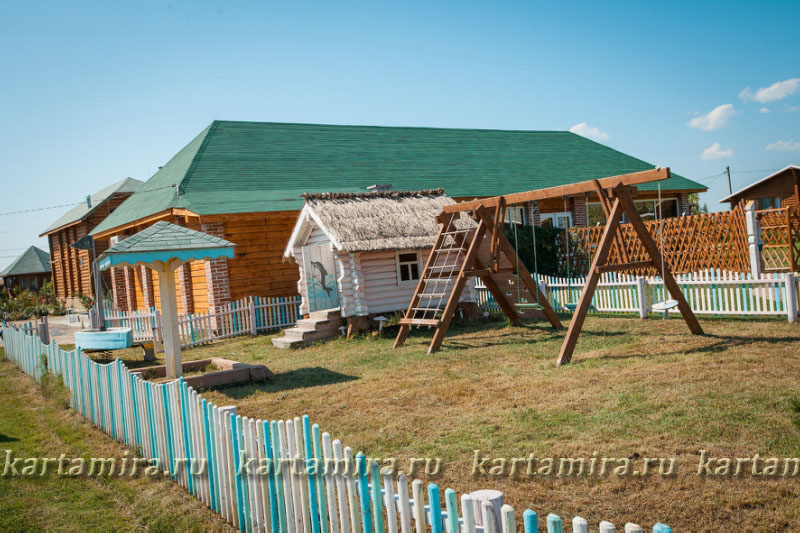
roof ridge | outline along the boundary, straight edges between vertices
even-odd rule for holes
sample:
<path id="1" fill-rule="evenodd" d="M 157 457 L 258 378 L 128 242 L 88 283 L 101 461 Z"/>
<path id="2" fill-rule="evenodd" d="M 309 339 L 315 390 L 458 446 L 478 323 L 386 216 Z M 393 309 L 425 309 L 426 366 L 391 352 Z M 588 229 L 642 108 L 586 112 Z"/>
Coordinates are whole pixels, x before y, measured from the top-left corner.
<path id="1" fill-rule="evenodd" d="M 219 120 L 213 120 L 208 129 L 200 145 L 197 149 L 188 168 L 178 182 L 176 190 L 177 196 L 181 196 L 185 191 L 186 185 L 191 179 L 209 141 L 215 132 L 220 122 Z"/>
<path id="2" fill-rule="evenodd" d="M 431 189 L 408 191 L 399 190 L 395 191 L 356 192 L 340 192 L 318 193 L 304 193 L 300 196 L 306 200 L 341 199 L 360 199 L 383 198 L 397 198 L 421 196 L 435 196 L 444 195 L 444 188 Z"/>
<path id="3" fill-rule="evenodd" d="M 500 132 L 507 133 L 559 133 L 577 135 L 568 130 L 552 129 L 515 129 L 493 128 L 468 128 L 448 126 L 413 126 L 391 125 L 359 124 L 347 124 L 304 122 L 279 122 L 269 121 L 227 120 L 215 119 L 211 124 L 245 124 L 264 125 L 289 126 L 312 126 L 335 127 L 386 129 L 423 130 L 456 131 Z"/>

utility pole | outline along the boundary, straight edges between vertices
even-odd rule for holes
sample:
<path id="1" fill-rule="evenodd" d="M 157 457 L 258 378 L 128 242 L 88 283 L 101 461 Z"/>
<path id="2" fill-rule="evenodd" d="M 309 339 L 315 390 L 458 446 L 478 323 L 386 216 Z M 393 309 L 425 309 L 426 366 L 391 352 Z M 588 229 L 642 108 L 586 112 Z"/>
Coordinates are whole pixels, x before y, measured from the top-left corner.
<path id="1" fill-rule="evenodd" d="M 730 173 L 730 169 L 727 165 L 725 171 L 727 175 L 728 188 L 729 190 L 729 195 L 733 194 L 732 193 L 731 178 Z"/>

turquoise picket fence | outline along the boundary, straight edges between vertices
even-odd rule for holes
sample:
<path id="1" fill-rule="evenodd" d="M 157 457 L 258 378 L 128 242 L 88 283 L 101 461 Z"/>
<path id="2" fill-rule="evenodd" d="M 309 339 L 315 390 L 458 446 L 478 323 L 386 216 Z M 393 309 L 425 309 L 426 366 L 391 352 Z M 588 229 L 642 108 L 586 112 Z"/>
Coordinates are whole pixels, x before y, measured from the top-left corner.
<path id="1" fill-rule="evenodd" d="M 755 277 L 748 273 L 739 273 L 711 269 L 701 272 L 674 275 L 676 280 L 694 313 L 701 315 L 736 316 L 782 316 L 793 322 L 797 319 L 800 275 L 791 273 L 767 274 Z M 670 298 L 660 277 L 640 277 L 612 272 L 602 274 L 593 297 L 590 312 L 615 313 L 638 313 L 644 317 L 651 312 L 653 304 Z M 551 306 L 557 311 L 569 311 L 577 304 L 586 282 L 586 277 L 569 278 L 541 275 L 536 278 Z M 499 307 L 485 286 L 476 280 L 476 289 L 479 305 L 486 309 L 499 311 Z M 535 297 L 528 297 L 525 290 L 522 295 L 533 302 Z M 516 287 L 509 290 L 515 296 Z M 679 313 L 676 308 L 670 313 Z"/>
<path id="2" fill-rule="evenodd" d="M 64 351 L 56 344 L 43 345 L 35 332 L 2 324 L 6 357 L 39 383 L 46 373 L 60 377 L 70 392 L 70 406 L 116 440 L 130 447 L 241 531 L 288 533 L 509 533 L 520 530 L 530 533 L 539 532 L 540 518 L 533 510 L 525 510 L 519 529 L 513 507 L 505 505 L 497 511 L 489 501 L 476 502 L 466 493 L 459 498 L 451 488 L 442 495 L 438 486 L 430 483 L 425 491 L 422 481 L 380 470 L 380 465 L 325 434 L 306 416 L 285 420 L 261 420 L 239 415 L 235 406 L 218 406 L 204 398 L 182 379 L 157 383 L 145 381 L 139 372 L 128 369 L 120 359 L 108 364 L 98 364 L 79 350 Z M 560 533 L 565 526 L 559 516 L 551 513 L 541 519 L 543 531 Z M 578 516 L 571 521 L 573 532 L 588 532 L 588 521 Z M 599 524 L 601 532 L 615 532 L 614 525 L 605 521 Z M 651 528 L 653 532 L 672 532 L 668 526 L 660 523 Z M 625 524 L 625 532 L 644 531 L 636 524 Z"/>

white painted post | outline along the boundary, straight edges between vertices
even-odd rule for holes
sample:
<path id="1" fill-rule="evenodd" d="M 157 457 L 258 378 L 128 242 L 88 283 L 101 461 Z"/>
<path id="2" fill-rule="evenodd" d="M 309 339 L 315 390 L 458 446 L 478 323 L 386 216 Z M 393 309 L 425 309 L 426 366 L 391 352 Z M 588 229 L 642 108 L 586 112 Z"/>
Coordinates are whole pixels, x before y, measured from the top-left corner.
<path id="1" fill-rule="evenodd" d="M 501 531 L 501 523 L 502 509 L 504 502 L 504 495 L 501 491 L 487 489 L 471 492 L 469 496 L 473 503 L 475 520 L 477 526 L 483 526 L 485 532 L 487 527 L 494 526 L 494 531 Z M 483 502 L 488 503 L 493 511 L 491 516 L 495 519 L 492 524 L 488 524 L 484 521 Z"/>
<path id="2" fill-rule="evenodd" d="M 155 307 L 154 311 L 155 317 L 155 324 L 153 332 L 154 347 L 154 351 L 158 352 L 163 351 L 163 326 L 161 318 L 161 313 L 159 309 Z"/>
<path id="3" fill-rule="evenodd" d="M 181 350 L 178 323 L 177 300 L 174 269 L 169 264 L 165 264 L 163 270 L 158 273 L 161 305 L 165 320 L 163 331 L 166 371 L 167 378 L 176 378 L 182 375 Z"/>
<path id="4" fill-rule="evenodd" d="M 755 210 L 755 201 L 749 201 L 745 208 L 745 215 L 748 238 L 748 244 L 751 272 L 754 278 L 760 278 L 762 273 L 761 262 L 761 254 L 759 249 L 760 235 L 760 229 Z"/>
<path id="5" fill-rule="evenodd" d="M 252 296 L 249 299 L 249 311 L 250 331 L 251 336 L 257 336 L 256 312 L 254 300 Z"/>
<path id="6" fill-rule="evenodd" d="M 604 520 L 600 522 L 599 527 L 599 532 L 602 533 L 615 533 L 616 529 L 613 523 Z"/>
<path id="7" fill-rule="evenodd" d="M 50 340 L 48 324 L 47 315 L 40 317 L 40 322 L 38 325 L 38 331 L 41 343 L 46 345 L 50 345 Z"/>
<path id="8" fill-rule="evenodd" d="M 503 533 L 517 533 L 514 511 L 511 505 L 506 504 L 501 508 L 503 521 L 502 524 L 502 529 Z"/>
<path id="9" fill-rule="evenodd" d="M 642 320 L 648 317 L 647 296 L 646 292 L 647 286 L 647 281 L 645 277 L 641 276 L 637 278 L 638 295 L 639 315 Z"/>
<path id="10" fill-rule="evenodd" d="M 589 531 L 588 524 L 587 520 L 581 517 L 577 516 L 574 517 L 572 522 L 573 526 L 573 533 L 588 533 Z"/>
<path id="11" fill-rule="evenodd" d="M 788 271 L 785 275 L 785 286 L 786 294 L 785 296 L 788 320 L 791 323 L 797 321 L 798 313 L 796 285 L 794 274 Z"/>
<path id="12" fill-rule="evenodd" d="M 624 532 L 627 533 L 644 533 L 642 527 L 636 524 L 630 522 L 625 524 L 624 528 Z"/>

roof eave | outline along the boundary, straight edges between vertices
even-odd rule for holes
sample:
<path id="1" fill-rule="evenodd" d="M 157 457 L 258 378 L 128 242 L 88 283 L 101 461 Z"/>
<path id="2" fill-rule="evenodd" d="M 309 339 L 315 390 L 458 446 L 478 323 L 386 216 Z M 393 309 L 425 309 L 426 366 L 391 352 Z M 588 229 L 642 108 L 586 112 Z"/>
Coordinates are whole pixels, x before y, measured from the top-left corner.
<path id="1" fill-rule="evenodd" d="M 730 194 L 726 197 L 720 200 L 720 203 L 723 203 L 727 201 L 732 201 L 733 198 L 762 183 L 774 177 L 779 175 L 788 170 L 792 169 L 796 170 L 800 170 L 800 166 L 794 165 L 789 165 L 785 167 L 739 190 Z"/>

